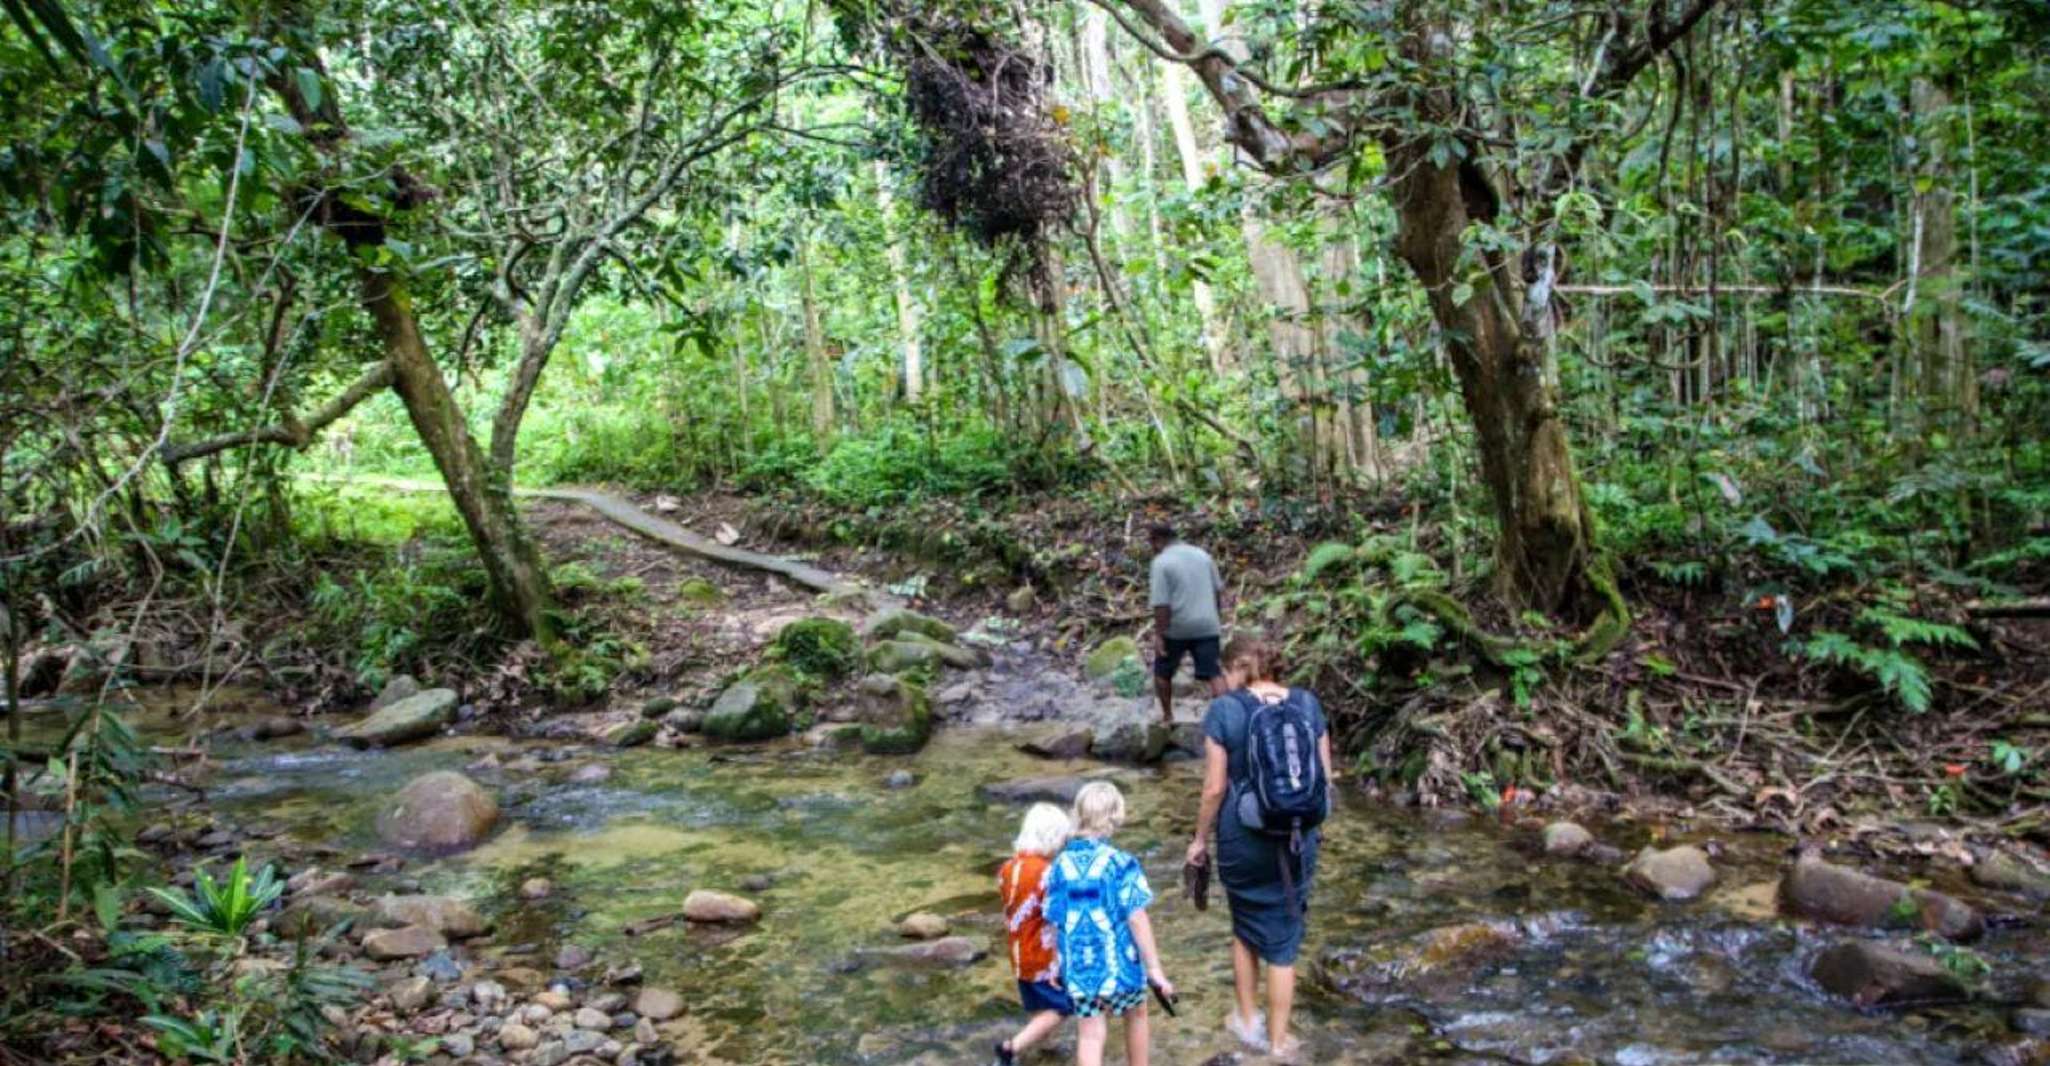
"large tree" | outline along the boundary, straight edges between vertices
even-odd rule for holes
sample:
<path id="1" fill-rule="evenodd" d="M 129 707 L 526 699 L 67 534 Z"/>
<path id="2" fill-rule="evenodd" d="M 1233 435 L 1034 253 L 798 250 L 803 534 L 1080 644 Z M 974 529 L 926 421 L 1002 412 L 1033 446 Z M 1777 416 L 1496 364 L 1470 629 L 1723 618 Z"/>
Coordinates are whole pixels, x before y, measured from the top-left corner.
<path id="1" fill-rule="evenodd" d="M 1401 2 L 1317 13 L 1304 33 L 1274 33 L 1246 49 L 1207 39 L 1164 0 L 1098 0 L 1125 29 L 1166 60 L 1188 66 L 1224 112 L 1227 138 L 1251 162 L 1276 177 L 1305 181 L 1330 170 L 1366 169 L 1391 202 L 1398 221 L 1397 251 L 1425 289 L 1474 429 L 1480 466 L 1500 530 L 1496 558 L 1501 589 L 1513 605 L 1583 617 L 1623 608 L 1600 564 L 1561 409 L 1557 371 L 1549 338 L 1563 266 L 1557 204 L 1571 190 L 1589 144 L 1617 127 L 1614 105 L 1636 77 L 1713 10 L 1717 0 L 1653 0 L 1639 8 L 1582 9 L 1563 3 L 1499 6 Z M 1241 57 L 1294 50 L 1288 57 L 1314 84 L 1277 83 Z M 1286 29 L 1281 12 L 1241 19 L 1240 27 Z"/>

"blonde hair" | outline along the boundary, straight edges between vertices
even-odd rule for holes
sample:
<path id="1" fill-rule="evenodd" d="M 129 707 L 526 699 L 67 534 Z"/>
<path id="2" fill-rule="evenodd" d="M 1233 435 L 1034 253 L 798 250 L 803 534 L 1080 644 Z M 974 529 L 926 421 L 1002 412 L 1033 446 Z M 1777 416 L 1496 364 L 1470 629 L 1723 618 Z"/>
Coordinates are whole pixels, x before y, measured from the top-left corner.
<path id="1" fill-rule="evenodd" d="M 1073 829 L 1067 814 L 1054 804 L 1036 803 L 1026 812 L 1014 844 L 1014 852 L 1036 854 L 1050 857 L 1059 853 L 1065 846 Z"/>
<path id="2" fill-rule="evenodd" d="M 1078 835 L 1090 837 L 1107 837 L 1122 825 L 1126 816 L 1126 804 L 1121 792 L 1115 785 L 1105 781 L 1096 781 L 1085 785 L 1078 792 L 1074 801 L 1073 814 Z"/>

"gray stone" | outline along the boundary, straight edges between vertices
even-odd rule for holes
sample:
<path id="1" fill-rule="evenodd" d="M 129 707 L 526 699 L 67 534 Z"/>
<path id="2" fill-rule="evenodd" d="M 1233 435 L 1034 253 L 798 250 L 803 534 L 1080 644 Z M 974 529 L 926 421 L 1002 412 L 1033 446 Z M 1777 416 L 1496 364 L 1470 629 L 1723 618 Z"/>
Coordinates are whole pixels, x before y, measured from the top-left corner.
<path id="1" fill-rule="evenodd" d="M 2050 899 L 2050 874 L 2037 864 L 2006 850 L 1995 850 L 1988 853 L 1970 868 L 1971 879 L 1980 886 L 2001 891 L 2011 892 L 2035 900 Z"/>
<path id="2" fill-rule="evenodd" d="M 897 770 L 886 776 L 883 781 L 883 785 L 886 789 L 895 790 L 901 790 L 911 788 L 917 785 L 919 779 L 916 774 L 908 770 Z"/>
<path id="3" fill-rule="evenodd" d="M 2020 1008 L 2013 1012 L 2012 1023 L 2015 1030 L 2026 1035 L 2038 1037 L 2050 1036 L 2050 1010 L 2038 1008 Z"/>
<path id="4" fill-rule="evenodd" d="M 1946 894 L 1917 888 L 1825 862 L 1813 853 L 1803 854 L 1781 881 L 1778 900 L 1782 913 L 1828 923 L 1886 929 L 1915 929 L 1935 933 L 1954 940 L 1973 940 L 1984 932 L 1984 920 L 1974 908 Z"/>
<path id="5" fill-rule="evenodd" d="M 938 915 L 925 912 L 920 912 L 907 916 L 897 926 L 900 935 L 908 939 L 919 940 L 936 940 L 946 936 L 950 930 L 950 925 L 946 919 Z"/>
<path id="6" fill-rule="evenodd" d="M 985 784 L 978 789 L 981 796 L 990 801 L 1019 804 L 1046 802 L 1062 805 L 1072 804 L 1076 794 L 1086 783 L 1108 776 L 1103 774 L 1059 775 L 1022 778 Z"/>
<path id="7" fill-rule="evenodd" d="M 1033 730 L 1017 747 L 1021 752 L 1040 758 L 1067 760 L 1082 758 L 1089 753 L 1095 734 L 1088 726 L 1056 725 Z"/>
<path id="8" fill-rule="evenodd" d="M 558 951 L 554 961 L 557 969 L 570 972 L 580 970 L 590 965 L 594 957 L 591 951 L 582 945 L 572 944 L 565 944 Z"/>
<path id="9" fill-rule="evenodd" d="M 415 968 L 415 972 L 442 984 L 448 984 L 460 980 L 464 971 L 463 965 L 452 957 L 446 950 L 437 950 L 421 961 Z"/>
<path id="10" fill-rule="evenodd" d="M 398 847 L 443 853 L 464 850 L 481 841 L 498 822 L 499 808 L 493 796 L 465 775 L 452 771 L 436 771 L 414 778 L 386 805 L 378 819 L 378 834 L 388 844 Z"/>
<path id="11" fill-rule="evenodd" d="M 679 708 L 664 715 L 661 721 L 664 727 L 678 734 L 695 734 L 702 731 L 706 715 L 705 710 L 693 708 Z"/>
<path id="12" fill-rule="evenodd" d="M 868 666 L 877 673 L 896 675 L 922 669 L 936 669 L 944 662 L 938 646 L 932 643 L 906 640 L 888 640 L 875 645 L 868 654 Z"/>
<path id="13" fill-rule="evenodd" d="M 503 1008 L 510 999 L 505 987 L 497 981 L 483 980 L 475 983 L 470 990 L 470 1001 L 480 1012 L 493 1013 Z"/>
<path id="14" fill-rule="evenodd" d="M 1175 722 L 1169 728 L 1168 752 L 1172 754 L 1177 754 L 1191 758 L 1201 759 L 1206 756 L 1206 735 L 1201 722 Z"/>
<path id="15" fill-rule="evenodd" d="M 1095 758 L 1103 761 L 1145 764 L 1159 761 L 1167 746 L 1170 732 L 1164 723 L 1157 721 L 1133 722 L 1128 721 L 1096 730 L 1089 753 Z"/>
<path id="16" fill-rule="evenodd" d="M 608 1041 L 602 1032 L 589 1029 L 578 1029 L 566 1034 L 563 1039 L 564 1046 L 571 1055 L 583 1055 L 597 1053 Z"/>
<path id="17" fill-rule="evenodd" d="M 948 936 L 939 939 L 906 945 L 873 953 L 882 960 L 891 964 L 919 967 L 960 967 L 970 965 L 986 957 L 988 953 L 982 945 L 966 937 Z"/>
<path id="18" fill-rule="evenodd" d="M 577 1028 L 586 1030 L 603 1031 L 611 1027 L 611 1016 L 602 1011 L 589 1006 L 578 1009 L 572 1019 Z"/>
<path id="19" fill-rule="evenodd" d="M 752 901 L 726 893 L 700 889 L 690 892 L 683 903 L 682 912 L 687 921 L 705 924 L 743 924 L 758 921 L 761 915 L 761 908 Z"/>
<path id="20" fill-rule="evenodd" d="M 1826 990 L 1862 1006 L 1897 1006 L 1964 1001 L 1969 996 L 1963 984 L 1931 955 L 1867 941 L 1846 941 L 1835 945 L 1819 954 L 1811 966 L 1810 975 Z"/>
<path id="21" fill-rule="evenodd" d="M 565 1042 L 560 1040 L 552 1040 L 544 1043 L 532 1051 L 526 1061 L 529 1066 L 559 1066 L 570 1058 L 571 1054 Z"/>
<path id="22" fill-rule="evenodd" d="M 395 1010 L 408 1014 L 418 1011 L 430 1001 L 434 993 L 434 984 L 429 978 L 414 976 L 400 979 L 388 987 L 387 993 Z"/>
<path id="23" fill-rule="evenodd" d="M 416 925 L 394 929 L 376 930 L 365 936 L 362 945 L 366 956 L 377 961 L 389 961 L 427 956 L 446 947 L 446 941 L 440 933 L 429 927 Z"/>
<path id="24" fill-rule="evenodd" d="M 1716 874 L 1705 852 L 1688 844 L 1660 851 L 1646 846 L 1624 871 L 1624 878 L 1635 887 L 1655 897 L 1669 901 L 1691 900 L 1706 891 L 1716 881 Z"/>
<path id="25" fill-rule="evenodd" d="M 1545 853 L 1552 855 L 1569 856 L 1582 854 L 1595 840 L 1588 830 L 1573 822 L 1561 821 L 1546 825 L 1542 831 L 1542 842 Z"/>
<path id="26" fill-rule="evenodd" d="M 422 690 L 420 683 L 409 674 L 399 674 L 388 680 L 368 709 L 374 712 L 418 695 Z"/>
<path id="27" fill-rule="evenodd" d="M 388 924 L 396 926 L 417 925 L 428 927 L 450 939 L 464 939 L 482 935 L 490 930 L 490 924 L 465 902 L 444 896 L 415 895 L 405 896 L 386 895 L 374 903 L 375 913 Z"/>
<path id="28" fill-rule="evenodd" d="M 635 998 L 634 1010 L 641 1018 L 656 1021 L 667 1021 L 683 1013 L 684 1004 L 680 994 L 665 988 L 648 987 L 641 990 Z"/>
<path id="29" fill-rule="evenodd" d="M 375 711 L 363 720 L 335 732 L 336 737 L 356 747 L 390 747 L 434 736 L 453 721 L 457 702 L 457 695 L 450 689 L 432 689 L 396 702 Z"/>
<path id="30" fill-rule="evenodd" d="M 460 1062 L 474 1055 L 476 1048 L 475 1037 L 465 1032 L 457 1032 L 442 1038 L 440 1044 L 440 1050 Z"/>

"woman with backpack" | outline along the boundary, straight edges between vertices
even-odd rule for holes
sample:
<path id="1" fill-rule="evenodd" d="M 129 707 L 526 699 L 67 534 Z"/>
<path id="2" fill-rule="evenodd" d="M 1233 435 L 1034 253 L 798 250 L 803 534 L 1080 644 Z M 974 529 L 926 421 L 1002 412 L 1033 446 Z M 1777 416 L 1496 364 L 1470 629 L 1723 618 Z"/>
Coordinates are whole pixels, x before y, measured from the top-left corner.
<path id="1" fill-rule="evenodd" d="M 1332 758 L 1328 728 L 1321 705 L 1313 693 L 1280 685 L 1277 657 L 1271 645 L 1257 637 L 1237 637 L 1227 644 L 1222 657 L 1230 690 L 1212 702 L 1204 720 L 1206 765 L 1197 832 L 1186 857 L 1192 871 L 1207 868 L 1214 834 L 1218 877 L 1224 888 L 1232 917 L 1235 1003 L 1227 1028 L 1248 1046 L 1289 1062 L 1299 1051 L 1288 1033 L 1296 980 L 1295 965 L 1305 932 L 1305 915 L 1318 859 L 1319 827 L 1329 811 Z M 1267 968 L 1267 1011 L 1263 1023 L 1256 993 L 1261 964 Z"/>

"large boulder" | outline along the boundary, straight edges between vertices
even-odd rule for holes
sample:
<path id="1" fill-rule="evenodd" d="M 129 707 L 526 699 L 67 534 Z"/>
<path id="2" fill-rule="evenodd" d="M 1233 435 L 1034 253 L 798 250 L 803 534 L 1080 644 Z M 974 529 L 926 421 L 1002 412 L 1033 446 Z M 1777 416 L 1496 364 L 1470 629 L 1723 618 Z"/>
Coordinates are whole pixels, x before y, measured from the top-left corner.
<path id="1" fill-rule="evenodd" d="M 1900 1006 L 1960 1002 L 1970 995 L 1961 981 L 1930 954 L 1867 941 L 1845 941 L 1822 951 L 1811 965 L 1810 976 L 1826 990 L 1862 1006 Z"/>
<path id="2" fill-rule="evenodd" d="M 365 719 L 336 731 L 335 736 L 356 747 L 389 747 L 431 737 L 454 721 L 458 701 L 456 693 L 449 689 L 432 689 L 394 702 L 374 711 Z"/>
<path id="3" fill-rule="evenodd" d="M 700 731 L 714 739 L 736 742 L 763 741 L 783 736 L 791 732 L 793 715 L 801 703 L 801 687 L 794 675 L 784 668 L 770 667 L 753 671 L 727 687 L 704 716 Z"/>
<path id="4" fill-rule="evenodd" d="M 866 625 L 866 635 L 872 641 L 889 641 L 907 633 L 919 634 L 939 642 L 950 644 L 958 642 L 958 634 L 952 626 L 938 619 L 904 608 L 894 608 L 875 615 Z"/>
<path id="5" fill-rule="evenodd" d="M 1129 636 L 1118 636 L 1107 639 L 1090 652 L 1084 663 L 1084 675 L 1092 680 L 1102 680 L 1108 678 L 1127 662 L 1138 662 L 1139 648 L 1136 640 Z"/>
<path id="6" fill-rule="evenodd" d="M 1782 913 L 1828 923 L 1886 929 L 1918 929 L 1956 940 L 1972 940 L 1984 932 L 1984 920 L 1974 908 L 1946 894 L 1917 888 L 1829 863 L 1810 853 L 1802 855 L 1781 881 L 1778 900 Z"/>
<path id="7" fill-rule="evenodd" d="M 683 903 L 682 914 L 686 921 L 703 924 L 744 924 L 756 922 L 761 916 L 761 908 L 754 902 L 732 894 L 699 888 L 689 893 Z"/>
<path id="8" fill-rule="evenodd" d="M 786 624 L 775 637 L 772 650 L 780 660 L 807 675 L 819 678 L 838 679 L 849 675 L 861 661 L 860 643 L 852 626 L 841 620 L 824 617 L 810 617 Z"/>
<path id="9" fill-rule="evenodd" d="M 386 924 L 394 926 L 416 925 L 432 929 L 450 940 L 471 938 L 489 932 L 490 924 L 465 902 L 446 896 L 414 895 L 403 896 L 387 895 L 377 900 L 374 905 L 377 916 Z"/>
<path id="10" fill-rule="evenodd" d="M 1095 758 L 1103 761 L 1133 763 L 1152 763 L 1160 760 L 1170 740 L 1170 731 L 1166 724 L 1158 721 L 1127 721 L 1096 730 L 1089 752 Z"/>
<path id="11" fill-rule="evenodd" d="M 384 808 L 377 821 L 378 834 L 387 844 L 402 848 L 445 853 L 467 849 L 485 838 L 498 821 L 499 809 L 493 796 L 468 777 L 456 771 L 436 771 L 414 778 Z"/>
<path id="12" fill-rule="evenodd" d="M 1624 879 L 1638 889 L 1663 900 L 1682 901 L 1696 898 L 1714 884 L 1717 876 L 1704 851 L 1691 845 L 1682 845 L 1660 851 L 1646 846 L 1624 871 Z"/>
<path id="13" fill-rule="evenodd" d="M 1066 760 L 1082 758 L 1088 754 L 1094 738 L 1094 731 L 1087 726 L 1065 725 L 1051 725 L 1031 732 L 1017 747 L 1022 753 L 1041 758 Z"/>
<path id="14" fill-rule="evenodd" d="M 930 738 L 932 730 L 932 713 L 929 700 L 923 688 L 902 678 L 885 675 L 873 675 L 863 680 L 858 698 L 861 706 L 860 746 L 871 754 L 910 754 L 921 750 Z"/>
<path id="15" fill-rule="evenodd" d="M 985 784 L 978 790 L 984 799 L 996 802 L 1023 804 L 1046 802 L 1063 805 L 1072 804 L 1076 795 L 1082 787 L 1092 781 L 1104 778 L 1107 774 L 1098 774 L 1042 776 L 1015 779 Z"/>
<path id="16" fill-rule="evenodd" d="M 897 930 L 900 936 L 910 940 L 927 941 L 943 938 L 950 932 L 950 924 L 944 917 L 928 912 L 917 912 L 906 917 L 898 923 Z"/>

